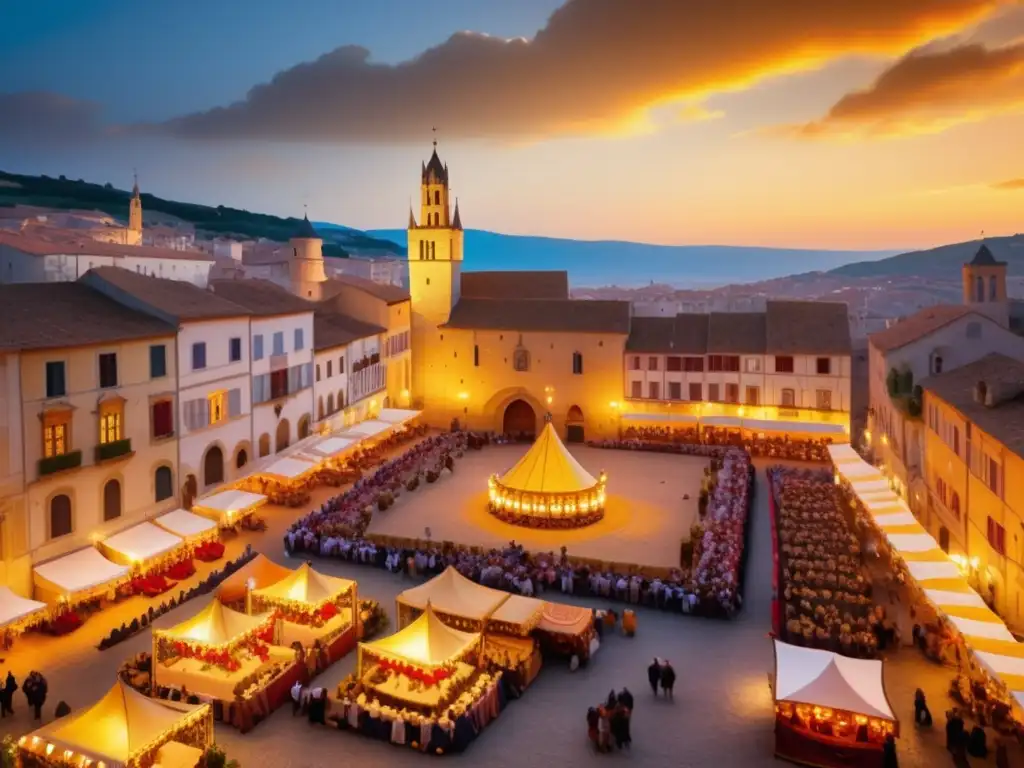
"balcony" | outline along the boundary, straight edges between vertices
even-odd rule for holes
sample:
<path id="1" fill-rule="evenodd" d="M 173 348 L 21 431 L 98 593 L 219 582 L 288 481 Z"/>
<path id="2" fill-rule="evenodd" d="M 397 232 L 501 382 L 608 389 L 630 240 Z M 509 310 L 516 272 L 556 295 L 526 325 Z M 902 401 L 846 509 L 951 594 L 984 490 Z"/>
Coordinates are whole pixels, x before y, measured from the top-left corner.
<path id="1" fill-rule="evenodd" d="M 129 457 L 132 453 L 131 441 L 129 437 L 121 440 L 100 444 L 95 447 L 95 452 L 94 459 L 97 464 L 103 463 L 124 457 Z"/>
<path id="2" fill-rule="evenodd" d="M 386 365 L 379 362 L 374 362 L 357 368 L 353 365 L 353 372 L 348 376 L 349 392 L 348 403 L 354 403 L 372 394 L 384 389 L 386 385 Z"/>
<path id="3" fill-rule="evenodd" d="M 40 459 L 38 463 L 38 473 L 40 477 L 46 476 L 77 468 L 81 466 L 82 456 L 80 449 L 63 454 Z"/>

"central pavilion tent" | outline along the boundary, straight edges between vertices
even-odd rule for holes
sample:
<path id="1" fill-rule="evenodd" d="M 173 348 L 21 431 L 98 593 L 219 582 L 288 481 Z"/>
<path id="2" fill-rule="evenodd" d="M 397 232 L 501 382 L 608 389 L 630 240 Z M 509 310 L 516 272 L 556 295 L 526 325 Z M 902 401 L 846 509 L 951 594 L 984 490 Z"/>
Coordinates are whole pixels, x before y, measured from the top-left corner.
<path id="1" fill-rule="evenodd" d="M 513 521 L 528 524 L 532 521 L 550 521 L 571 522 L 585 518 L 590 522 L 589 516 L 604 511 L 606 476 L 596 479 L 569 453 L 549 420 L 527 453 L 510 470 L 499 476 L 492 476 L 489 482 L 489 500 L 491 509 L 501 517 L 510 517 Z"/>
<path id="2" fill-rule="evenodd" d="M 189 704 L 148 698 L 119 680 L 100 701 L 86 709 L 57 720 L 20 739 L 19 750 L 34 764 L 59 766 L 74 765 L 104 765 L 108 768 L 131 768 L 152 765 L 158 753 L 168 744 L 178 743 L 201 750 L 213 743 L 213 714 L 209 704 Z"/>
<path id="3" fill-rule="evenodd" d="M 222 525 L 229 525 L 258 509 L 269 501 L 265 495 L 234 489 L 229 489 L 198 500 L 194 503 L 194 512 L 206 516 Z"/>
<path id="4" fill-rule="evenodd" d="M 130 566 L 139 565 L 145 571 L 158 559 L 164 556 L 171 556 L 184 549 L 184 539 L 150 522 L 143 522 L 118 533 L 100 542 L 99 547 L 105 556 L 113 562 Z"/>
<path id="5" fill-rule="evenodd" d="M 426 583 L 401 592 L 396 599 L 400 627 L 410 624 L 417 612 L 425 611 L 429 604 L 434 611 L 464 622 L 473 629 L 482 630 L 490 617 L 509 597 L 508 593 L 486 587 L 463 576 L 455 567 L 449 566 L 446 570 Z"/>

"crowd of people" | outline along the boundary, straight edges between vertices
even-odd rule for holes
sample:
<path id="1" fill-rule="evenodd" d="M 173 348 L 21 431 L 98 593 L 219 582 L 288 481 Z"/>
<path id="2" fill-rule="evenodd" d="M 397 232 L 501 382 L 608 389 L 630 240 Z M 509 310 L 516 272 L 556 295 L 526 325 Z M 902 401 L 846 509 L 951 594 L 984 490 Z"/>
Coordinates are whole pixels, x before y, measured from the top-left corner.
<path id="1" fill-rule="evenodd" d="M 779 467 L 770 467 L 768 473 L 775 511 L 780 575 L 779 590 L 783 602 L 782 635 L 786 642 L 831 651 L 858 658 L 873 658 L 879 649 L 895 641 L 895 625 L 888 621 L 883 608 L 872 601 L 872 583 L 865 571 L 859 542 L 842 510 L 832 477 L 828 471 Z"/>
<path id="2" fill-rule="evenodd" d="M 588 709 L 587 716 L 588 737 L 598 752 L 609 752 L 615 749 L 627 749 L 631 747 L 630 722 L 634 704 L 634 698 L 627 688 L 623 688 L 620 692 L 610 691 L 606 701 Z"/>
<path id="3" fill-rule="evenodd" d="M 46 679 L 39 671 L 31 671 L 20 686 L 28 705 L 32 709 L 35 720 L 42 720 L 42 709 L 45 704 L 48 692 L 48 684 Z M 5 678 L 0 683 L 0 717 L 14 716 L 14 696 L 19 687 L 13 672 L 9 670 Z M 65 708 L 68 706 L 61 701 L 61 707 Z M 59 711 L 55 714 L 58 717 L 62 716 Z"/>
<path id="4" fill-rule="evenodd" d="M 829 461 L 828 447 L 832 442 L 830 438 L 808 439 L 796 439 L 787 435 L 771 436 L 737 428 L 702 427 L 631 426 L 622 431 L 621 440 L 656 444 L 719 447 L 741 447 L 751 456 L 788 460 L 823 462 Z"/>

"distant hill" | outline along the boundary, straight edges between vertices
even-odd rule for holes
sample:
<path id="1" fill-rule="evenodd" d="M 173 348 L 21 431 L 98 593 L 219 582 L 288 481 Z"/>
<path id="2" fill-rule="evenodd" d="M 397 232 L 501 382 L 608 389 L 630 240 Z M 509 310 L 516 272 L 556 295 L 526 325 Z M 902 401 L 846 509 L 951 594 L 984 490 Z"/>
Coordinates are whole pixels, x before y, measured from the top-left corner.
<path id="1" fill-rule="evenodd" d="M 466 268 L 472 270 L 518 270 L 567 269 L 573 286 L 608 286 L 637 287 L 654 281 L 680 287 L 712 287 L 733 283 L 753 282 L 799 273 L 828 270 L 848 263 L 887 258 L 896 251 L 853 251 L 811 250 L 732 246 L 667 246 L 615 241 L 588 241 L 502 234 L 478 230 L 465 230 Z M 402 243 L 406 240 L 405 230 L 368 230 L 368 235 Z"/>
<path id="2" fill-rule="evenodd" d="M 62 210 L 97 210 L 122 219 L 126 218 L 130 192 L 118 189 L 109 184 L 101 185 L 78 180 L 13 174 L 0 171 L 0 207 L 13 207 L 20 204 Z M 166 200 L 150 194 L 141 193 L 144 212 L 159 212 L 192 224 L 199 231 L 210 235 L 248 239 L 264 238 L 285 243 L 300 223 L 297 218 L 285 218 L 221 206 L 214 207 Z M 325 256 L 345 256 L 349 253 L 368 256 L 381 255 L 405 255 L 404 246 L 369 236 L 357 230 L 340 228 L 325 234 Z"/>
<path id="3" fill-rule="evenodd" d="M 980 240 L 965 242 L 941 246 L 931 249 L 905 253 L 879 260 L 863 261 L 847 264 L 832 270 L 831 275 L 850 278 L 917 277 L 936 279 L 959 279 L 961 266 L 973 258 L 981 244 Z M 1011 236 L 986 238 L 985 242 L 998 260 L 1007 261 L 1009 273 L 1024 273 L 1024 233 Z"/>

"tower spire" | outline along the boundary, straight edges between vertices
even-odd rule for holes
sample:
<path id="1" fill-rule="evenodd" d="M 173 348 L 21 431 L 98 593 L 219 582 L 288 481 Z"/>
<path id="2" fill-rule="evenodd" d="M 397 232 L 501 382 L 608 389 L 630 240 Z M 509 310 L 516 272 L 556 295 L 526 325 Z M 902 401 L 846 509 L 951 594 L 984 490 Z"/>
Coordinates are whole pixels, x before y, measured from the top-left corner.
<path id="1" fill-rule="evenodd" d="M 456 230 L 462 230 L 463 228 L 460 214 L 458 197 L 456 199 L 453 218 L 452 221 L 452 228 Z"/>
<path id="2" fill-rule="evenodd" d="M 133 185 L 132 194 L 134 198 L 138 198 L 140 194 L 138 183 L 138 178 L 137 169 L 133 168 Z"/>

